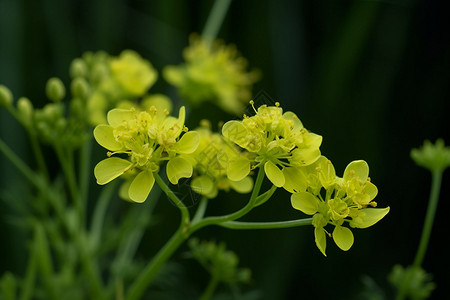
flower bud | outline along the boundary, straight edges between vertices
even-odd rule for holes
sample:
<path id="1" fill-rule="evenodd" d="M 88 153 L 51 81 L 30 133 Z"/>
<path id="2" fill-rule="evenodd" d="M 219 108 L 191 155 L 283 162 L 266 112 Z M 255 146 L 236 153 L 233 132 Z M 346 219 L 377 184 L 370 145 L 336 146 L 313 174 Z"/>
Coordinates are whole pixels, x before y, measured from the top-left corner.
<path id="1" fill-rule="evenodd" d="M 71 86 L 71 92 L 73 96 L 74 97 L 82 99 L 86 99 L 89 93 L 89 85 L 87 81 L 82 77 L 77 77 L 72 81 Z"/>
<path id="2" fill-rule="evenodd" d="M 0 85 L 0 107 L 6 107 L 10 106 L 13 100 L 13 96 L 11 92 L 6 86 L 2 85 Z"/>
<path id="3" fill-rule="evenodd" d="M 80 58 L 76 58 L 71 62 L 70 69 L 70 74 L 71 78 L 82 77 L 86 77 L 88 73 L 88 69 L 86 64 L 84 60 Z"/>
<path id="4" fill-rule="evenodd" d="M 94 65 L 91 76 L 92 76 L 91 79 L 94 85 L 98 85 L 99 84 L 107 78 L 108 78 L 109 74 L 109 71 L 106 65 L 99 63 L 98 63 Z"/>
<path id="5" fill-rule="evenodd" d="M 53 77 L 48 80 L 46 86 L 46 94 L 49 99 L 55 102 L 60 102 L 65 96 L 65 88 L 62 82 L 59 78 Z"/>
<path id="6" fill-rule="evenodd" d="M 24 97 L 20 97 L 17 103 L 17 108 L 19 116 L 23 124 L 28 127 L 31 126 L 34 110 L 33 106 L 31 102 L 28 98 Z"/>

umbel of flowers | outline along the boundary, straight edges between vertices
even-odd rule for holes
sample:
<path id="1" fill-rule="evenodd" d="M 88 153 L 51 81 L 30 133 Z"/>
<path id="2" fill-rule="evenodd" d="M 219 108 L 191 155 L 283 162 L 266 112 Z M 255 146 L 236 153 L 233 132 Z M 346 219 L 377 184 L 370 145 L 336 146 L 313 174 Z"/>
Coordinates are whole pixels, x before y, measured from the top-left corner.
<path id="1" fill-rule="evenodd" d="M 229 191 L 231 189 L 244 194 L 252 191 L 253 185 L 253 179 L 249 174 L 241 179 L 235 181 L 227 177 L 227 168 L 229 161 L 245 157 L 250 153 L 240 151 L 238 147 L 227 140 L 220 134 L 211 131 L 211 126 L 210 122 L 202 119 L 201 126 L 195 129 L 199 134 L 200 139 L 198 147 L 190 156 L 194 164 L 194 174 L 191 182 L 191 186 L 194 191 L 210 199 L 217 196 L 219 190 Z"/>
<path id="2" fill-rule="evenodd" d="M 322 155 L 319 149 L 322 141 L 322 137 L 306 130 L 298 117 L 292 112 L 284 112 L 277 102 L 274 106 L 261 105 L 258 109 L 253 108 L 256 114 L 250 117 L 244 115 L 244 119 L 240 121 L 232 120 L 223 125 L 222 132 L 226 138 L 242 148 L 248 155 L 241 155 L 228 159 L 227 172 L 228 179 L 239 180 L 246 177 L 252 169 L 263 167 L 267 178 L 277 187 L 282 187 L 292 193 L 291 202 L 293 207 L 308 215 L 313 215 L 312 222 L 315 229 L 315 241 L 318 248 L 325 256 L 326 242 L 326 235 L 332 236 L 338 247 L 345 251 L 350 249 L 354 241 L 353 234 L 346 224 L 354 228 L 366 228 L 373 225 L 383 218 L 389 211 L 389 207 L 381 209 L 375 208 L 377 204 L 374 200 L 378 191 L 375 185 L 370 181 L 368 164 L 364 160 L 353 161 L 347 167 L 342 178 L 337 177 L 332 162 Z M 328 233 L 324 228 L 329 224 L 334 225 L 333 233 Z M 253 100 L 249 104 L 254 105 Z"/>
<path id="3" fill-rule="evenodd" d="M 123 187 L 127 192 L 129 199 L 139 203 L 145 201 L 151 190 L 155 181 L 153 173 L 159 171 L 159 165 L 163 162 L 167 162 L 166 172 L 171 183 L 176 184 L 181 177 L 192 177 L 193 167 L 191 161 L 184 156 L 195 151 L 199 142 L 199 136 L 197 132 L 188 130 L 184 125 L 185 117 L 185 107 L 180 107 L 178 119 L 168 115 L 168 110 L 162 111 L 152 105 L 147 111 L 140 111 L 134 108 L 128 109 L 113 109 L 107 113 L 108 125 L 104 124 L 98 125 L 94 131 L 94 137 L 100 145 L 109 150 L 107 158 L 97 164 L 94 171 L 98 184 L 106 184 L 118 177 L 123 175 L 126 179 Z M 121 159 L 121 155 L 126 156 Z"/>
<path id="4" fill-rule="evenodd" d="M 251 71 L 247 72 L 247 60 L 239 54 L 235 46 L 231 45 L 226 45 L 218 41 L 214 41 L 211 45 L 205 40 L 196 35 L 190 36 L 190 45 L 182 51 L 186 63 L 176 66 L 166 66 L 163 71 L 163 75 L 167 82 L 168 82 L 176 87 L 181 97 L 193 106 L 197 106 L 204 102 L 210 101 L 215 103 L 222 109 L 230 113 L 238 115 L 242 113 L 248 100 L 251 95 L 251 87 L 259 78 L 259 72 L 255 71 Z"/>
<path id="5" fill-rule="evenodd" d="M 332 236 L 338 247 L 345 251 L 349 250 L 353 244 L 354 238 L 351 230 L 343 225 L 348 225 L 353 228 L 366 228 L 372 226 L 380 220 L 389 212 L 389 208 L 374 208 L 378 205 L 374 200 L 378 191 L 375 185 L 370 181 L 368 164 L 362 160 L 352 161 L 346 168 L 342 178 L 336 176 L 335 170 L 330 160 L 322 155 L 313 165 L 297 170 L 297 178 L 303 178 L 303 186 L 297 185 L 298 190 L 294 190 L 291 199 L 292 206 L 306 214 L 313 215 L 312 223 L 315 228 L 314 232 L 316 245 L 325 256 L 326 235 Z M 324 228 L 329 224 L 335 227 L 331 235 Z"/>

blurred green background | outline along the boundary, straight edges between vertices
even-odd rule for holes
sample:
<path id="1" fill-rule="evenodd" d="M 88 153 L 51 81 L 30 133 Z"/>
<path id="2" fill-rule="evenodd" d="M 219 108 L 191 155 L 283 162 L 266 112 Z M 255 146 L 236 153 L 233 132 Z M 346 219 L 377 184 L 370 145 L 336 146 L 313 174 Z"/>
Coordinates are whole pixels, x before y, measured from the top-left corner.
<path id="1" fill-rule="evenodd" d="M 231 5 L 218 37 L 229 43 L 234 43 L 249 62 L 250 67 L 260 69 L 264 77 L 254 86 L 253 95 L 263 89 L 286 109 L 295 111 L 308 129 L 323 136 L 322 153 L 332 160 L 339 176 L 351 160 L 366 159 L 371 169 L 370 176 L 379 189 L 377 200 L 380 207 L 391 206 L 391 211 L 384 220 L 372 228 L 355 231 L 355 243 L 350 251 L 343 253 L 329 239 L 326 259 L 315 247 L 312 227 L 262 231 L 234 231 L 218 228 L 207 228 L 196 234 L 201 237 L 223 241 L 241 257 L 241 265 L 253 269 L 253 282 L 246 289 L 256 289 L 262 292 L 263 299 L 362 299 L 358 294 L 363 285 L 361 279 L 366 275 L 371 276 L 389 297 L 390 289 L 386 277 L 394 264 L 412 264 L 419 239 L 429 194 L 430 176 L 427 171 L 416 166 L 409 157 L 410 148 L 421 146 L 424 139 L 435 140 L 441 136 L 450 144 L 450 36 L 449 31 L 450 19 L 442 1 L 434 0 L 339 1 L 333 0 L 306 1 L 234 0 Z M 28 96 L 38 108 L 45 103 L 44 84 L 50 76 L 57 76 L 69 83 L 68 68 L 71 60 L 86 51 L 104 50 L 115 55 L 125 48 L 134 49 L 153 64 L 159 71 L 167 64 L 176 64 L 182 62 L 181 49 L 187 45 L 189 33 L 202 31 L 213 1 L 207 1 L 39 0 L 0 0 L 0 83 L 8 86 L 16 97 Z M 450 278 L 448 270 L 450 246 L 445 242 L 449 227 L 446 219 L 449 208 L 448 199 L 450 195 L 449 174 L 444 174 L 442 191 L 433 233 L 423 267 L 434 276 L 437 287 L 433 299 L 444 299 Z M 10 225 L 7 207 L 2 203 L 0 207 L 0 273 L 10 270 L 22 274 L 26 258 L 25 234 Z M 177 213 L 167 201 L 160 201 L 157 207 L 160 219 L 153 232 L 145 238 L 139 253 L 140 258 L 150 257 L 176 227 L 178 220 Z M 272 200 L 246 217 L 250 220 L 282 220 L 301 217 L 301 213 L 292 209 L 287 193 L 279 190 Z M 29 154 L 24 132 L 3 109 L 0 113 L 0 136 L 22 157 L 27 158 Z M 0 188 L 2 193 L 12 193 L 21 186 L 21 178 L 4 158 L 0 156 Z M 245 199 L 234 195 L 215 201 L 210 211 L 217 212 L 240 206 Z M 200 289 L 207 283 L 201 268 L 191 266 L 184 276 Z M 151 90 L 175 95 L 173 90 L 161 78 Z M 183 263 L 184 246 L 173 259 Z M 194 116 L 211 117 L 211 111 L 197 111 Z M 212 118 L 225 120 L 230 116 L 215 114 Z M 191 119 L 189 128 L 194 127 L 198 119 Z"/>

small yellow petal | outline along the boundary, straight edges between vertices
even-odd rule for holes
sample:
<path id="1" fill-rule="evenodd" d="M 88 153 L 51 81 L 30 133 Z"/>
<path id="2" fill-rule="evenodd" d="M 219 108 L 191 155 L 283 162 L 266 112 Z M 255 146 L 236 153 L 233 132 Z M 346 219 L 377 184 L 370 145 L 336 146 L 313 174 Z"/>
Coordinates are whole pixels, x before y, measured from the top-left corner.
<path id="1" fill-rule="evenodd" d="M 152 171 L 146 170 L 139 173 L 134 179 L 131 183 L 130 188 L 129 186 L 128 194 L 131 200 L 135 202 L 140 203 L 144 202 L 147 198 L 154 184 L 155 180 Z"/>
<path id="2" fill-rule="evenodd" d="M 177 143 L 175 147 L 175 151 L 178 153 L 185 154 L 189 154 L 194 152 L 197 148 L 199 144 L 200 138 L 199 134 L 195 131 L 190 131 L 186 133 L 185 133 Z"/>
<path id="3" fill-rule="evenodd" d="M 250 160 L 244 157 L 239 157 L 235 159 L 231 159 L 228 163 L 227 172 L 227 176 L 230 180 L 235 181 L 239 181 L 245 178 L 250 172 Z"/>
<path id="4" fill-rule="evenodd" d="M 171 159 L 168 161 L 166 169 L 167 176 L 169 180 L 172 184 L 177 184 L 180 178 L 188 178 L 192 176 L 193 170 L 192 164 L 191 164 L 189 160 L 179 156 L 176 157 Z"/>
<path id="5" fill-rule="evenodd" d="M 316 245 L 325 257 L 326 255 L 325 251 L 326 249 L 326 235 L 324 229 L 320 227 L 316 227 L 314 231 L 315 237 L 315 241 Z"/>
<path id="6" fill-rule="evenodd" d="M 111 157 L 113 158 L 108 158 L 103 160 L 98 163 L 94 169 L 94 174 L 97 180 L 97 184 L 103 185 L 108 183 L 116 178 L 120 176 L 132 167 L 134 165 L 130 161 L 115 157 Z"/>
<path id="7" fill-rule="evenodd" d="M 306 214 L 309 215 L 314 215 L 318 210 L 319 199 L 313 195 L 307 192 L 299 192 L 291 195 L 291 203 L 293 207 L 294 208 L 301 211 Z"/>
<path id="8" fill-rule="evenodd" d="M 117 151 L 121 149 L 122 149 L 122 147 L 121 143 L 117 142 L 114 137 L 113 132 L 113 128 L 108 125 L 102 124 L 95 127 L 94 132 L 94 136 L 97 142 L 103 147 L 111 151 Z"/>
<path id="9" fill-rule="evenodd" d="M 336 226 L 334 230 L 332 235 L 334 240 L 336 244 L 340 249 L 344 251 L 348 251 L 350 249 L 354 242 L 354 238 L 353 234 L 350 229 L 342 226 Z"/>
<path id="10" fill-rule="evenodd" d="M 282 187 L 285 183 L 285 178 L 283 173 L 273 162 L 269 161 L 267 161 L 264 166 L 265 173 L 268 178 L 274 185 L 278 187 Z"/>

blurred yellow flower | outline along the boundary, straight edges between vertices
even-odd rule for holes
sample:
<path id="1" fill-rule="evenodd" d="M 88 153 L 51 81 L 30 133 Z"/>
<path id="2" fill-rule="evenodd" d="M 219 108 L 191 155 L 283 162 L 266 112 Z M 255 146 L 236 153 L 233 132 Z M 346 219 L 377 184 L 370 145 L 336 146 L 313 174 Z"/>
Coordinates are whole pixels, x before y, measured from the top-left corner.
<path id="1" fill-rule="evenodd" d="M 171 84 L 178 88 L 180 95 L 192 105 L 197 105 L 203 102 L 208 101 L 215 103 L 226 112 L 234 114 L 241 114 L 251 96 L 251 92 L 252 84 L 256 82 L 260 76 L 258 71 L 246 71 L 247 63 L 246 59 L 240 56 L 235 47 L 231 45 L 226 45 L 216 40 L 211 47 L 197 35 L 192 35 L 190 39 L 190 46 L 184 49 L 183 54 L 186 63 L 176 66 L 168 66 L 164 68 L 163 73 L 164 78 Z"/>

